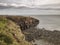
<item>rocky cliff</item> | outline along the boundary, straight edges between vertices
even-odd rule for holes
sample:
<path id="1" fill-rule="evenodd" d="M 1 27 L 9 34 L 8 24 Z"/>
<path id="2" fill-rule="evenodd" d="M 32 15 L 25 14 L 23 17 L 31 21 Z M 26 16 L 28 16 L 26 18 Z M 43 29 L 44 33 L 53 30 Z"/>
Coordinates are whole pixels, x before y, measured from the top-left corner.
<path id="1" fill-rule="evenodd" d="M 31 43 L 25 40 L 26 39 L 24 33 L 23 35 L 22 30 L 25 30 L 30 28 L 33 27 L 37 26 L 37 25 L 39 22 L 40 21 L 34 18 L 29 17 L 17 16 L 0 16 L 0 45 L 33 45 Z"/>
<path id="2" fill-rule="evenodd" d="M 34 18 L 30 17 L 18 16 L 6 16 L 6 18 L 13 21 L 20 26 L 21 30 L 25 30 L 36 26 L 39 24 L 39 20 L 38 20 Z"/>
<path id="3" fill-rule="evenodd" d="M 21 26 L 19 26 L 14 22 L 13 21 L 8 19 L 4 16 L 0 16 L 0 45 L 32 45 L 32 44 L 26 41 L 25 38 L 24 34 L 22 34 L 20 27 Z M 17 21 L 17 20 L 16 19 L 16 21 Z"/>

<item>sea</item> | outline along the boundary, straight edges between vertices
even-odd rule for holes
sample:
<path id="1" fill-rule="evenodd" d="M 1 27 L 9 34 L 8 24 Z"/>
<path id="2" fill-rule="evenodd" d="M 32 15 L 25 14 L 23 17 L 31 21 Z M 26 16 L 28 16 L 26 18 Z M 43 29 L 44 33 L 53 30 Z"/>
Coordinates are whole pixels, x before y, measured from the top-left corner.
<path id="1" fill-rule="evenodd" d="M 56 30 L 60 31 L 60 15 L 39 15 L 35 16 L 31 16 L 39 20 L 40 23 L 39 23 L 37 27 L 40 28 L 45 28 L 47 30 L 51 30 L 52 31 Z"/>

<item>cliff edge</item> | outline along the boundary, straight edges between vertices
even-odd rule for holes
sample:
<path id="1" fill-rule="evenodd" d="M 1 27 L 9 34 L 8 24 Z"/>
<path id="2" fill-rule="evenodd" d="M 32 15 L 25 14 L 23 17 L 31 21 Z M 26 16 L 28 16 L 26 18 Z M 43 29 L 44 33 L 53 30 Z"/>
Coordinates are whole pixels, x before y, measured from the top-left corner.
<path id="1" fill-rule="evenodd" d="M 32 45 L 32 44 L 26 41 L 25 38 L 24 34 L 22 34 L 20 27 L 21 26 L 19 26 L 14 22 L 10 20 L 3 16 L 0 16 L 0 45 Z"/>

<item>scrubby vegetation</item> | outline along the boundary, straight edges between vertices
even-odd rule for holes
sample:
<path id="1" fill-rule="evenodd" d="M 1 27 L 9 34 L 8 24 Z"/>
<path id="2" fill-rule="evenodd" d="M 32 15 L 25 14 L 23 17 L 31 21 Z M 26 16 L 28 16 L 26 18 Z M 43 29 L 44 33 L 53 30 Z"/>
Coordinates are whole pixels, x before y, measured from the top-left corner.
<path id="1" fill-rule="evenodd" d="M 25 42 L 25 37 L 22 33 L 20 28 L 17 24 L 16 26 L 16 23 L 12 22 L 14 21 L 9 20 L 2 16 L 0 16 L 0 45 L 32 45 L 32 44 L 26 41 Z"/>

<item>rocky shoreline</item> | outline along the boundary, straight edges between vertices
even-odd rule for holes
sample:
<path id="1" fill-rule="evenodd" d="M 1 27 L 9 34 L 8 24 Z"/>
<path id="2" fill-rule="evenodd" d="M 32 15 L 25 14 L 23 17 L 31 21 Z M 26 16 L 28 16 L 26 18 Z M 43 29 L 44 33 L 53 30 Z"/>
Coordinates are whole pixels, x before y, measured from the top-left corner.
<path id="1" fill-rule="evenodd" d="M 32 43 L 27 41 L 25 38 L 25 35 L 23 33 L 24 30 L 34 27 L 39 23 L 39 20 L 38 20 L 34 18 L 22 16 L 0 16 L 0 45 L 32 45 Z"/>
<path id="2" fill-rule="evenodd" d="M 30 42 L 30 41 L 35 42 L 35 40 L 41 40 L 41 39 L 48 42 L 53 44 L 54 45 L 60 45 L 60 31 L 55 30 L 53 31 L 47 30 L 43 28 L 44 29 L 32 28 L 24 31 L 23 31 L 25 35 L 26 39 L 26 40 Z"/>
<path id="3" fill-rule="evenodd" d="M 25 36 L 25 40 L 27 40 L 29 42 L 35 42 L 35 40 L 39 40 L 42 39 L 50 43 L 53 43 L 55 45 L 60 45 L 60 31 L 54 30 L 55 31 L 46 30 L 45 28 L 41 29 L 35 28 L 39 23 L 39 20 L 34 18 L 28 17 L 27 17 L 19 16 L 21 17 L 17 16 L 7 16 L 7 18 L 13 21 L 19 25 L 22 31 L 22 32 Z"/>
<path id="4" fill-rule="evenodd" d="M 1 43 L 1 45 L 4 43 L 5 44 L 6 43 L 6 45 L 7 45 L 8 42 L 3 42 L 1 41 L 1 38 L 2 40 L 5 40 L 1 37 L 6 36 L 7 38 L 12 38 L 13 39 L 13 42 L 11 41 L 12 42 L 12 45 L 15 45 L 15 42 L 16 42 L 16 45 L 18 44 L 18 45 L 24 45 L 25 42 L 25 45 L 32 45 L 31 42 L 35 42 L 36 40 L 43 40 L 53 44 L 53 45 L 60 45 L 60 31 L 54 30 L 54 31 L 47 30 L 45 28 L 39 29 L 39 28 L 36 28 L 36 26 L 39 24 L 39 20 L 31 17 L 24 17 L 24 16 L 0 16 L 0 29 L 2 29 L 2 30 L 0 30 L 0 43 Z M 33 45 L 37 45 L 37 44 L 33 44 Z M 7 39 L 7 41 L 10 41 Z M 5 23 L 7 23 L 5 24 Z M 3 32 L 1 33 L 1 32 Z M 9 36 L 11 36 L 9 37 Z M 6 20 L 5 20 L 6 19 Z M 7 24 L 7 25 L 6 25 Z M 7 27 L 6 26 L 7 26 Z M 3 35 L 2 34 L 3 34 Z M 9 34 L 9 35 L 8 35 Z M 1 35 L 2 35 L 2 36 Z M 7 36 L 8 36 L 8 37 Z M 23 38 L 23 39 L 22 39 Z M 14 42 L 14 43 L 13 42 Z M 39 44 L 40 45 L 40 44 Z M 49 44 L 48 45 L 49 45 Z"/>

